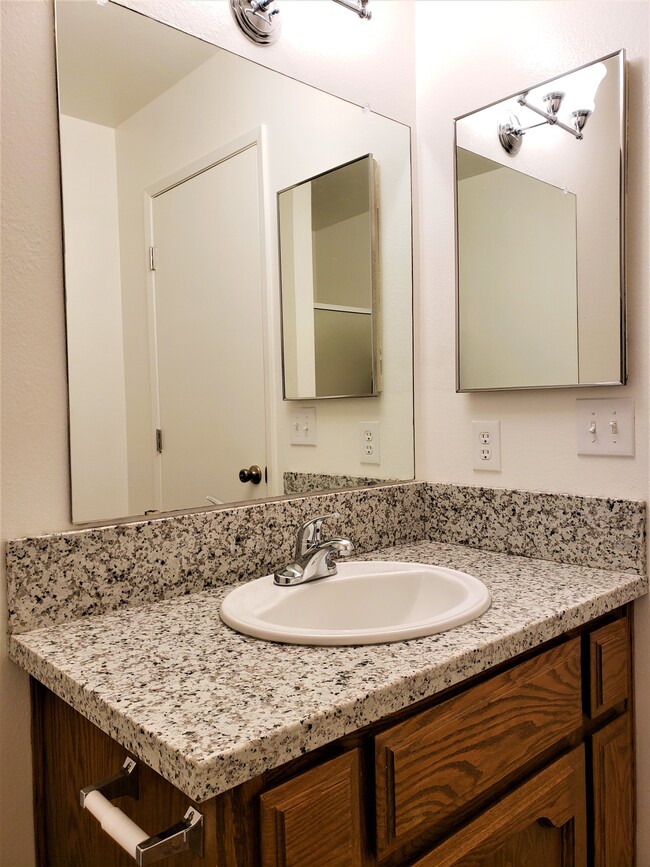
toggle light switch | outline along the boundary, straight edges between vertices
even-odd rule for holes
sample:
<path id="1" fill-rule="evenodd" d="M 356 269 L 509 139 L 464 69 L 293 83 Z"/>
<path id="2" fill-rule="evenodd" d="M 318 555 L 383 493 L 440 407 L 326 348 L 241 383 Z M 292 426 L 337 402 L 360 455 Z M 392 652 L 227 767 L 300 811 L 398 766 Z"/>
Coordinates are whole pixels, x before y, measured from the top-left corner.
<path id="1" fill-rule="evenodd" d="M 316 445 L 316 409 L 302 407 L 291 412 L 290 427 L 290 441 L 291 445 Z"/>
<path id="2" fill-rule="evenodd" d="M 582 455 L 615 456 L 634 456 L 634 400 L 625 398 L 603 399 L 586 400 L 580 399 L 576 400 L 577 418 L 577 454 Z"/>

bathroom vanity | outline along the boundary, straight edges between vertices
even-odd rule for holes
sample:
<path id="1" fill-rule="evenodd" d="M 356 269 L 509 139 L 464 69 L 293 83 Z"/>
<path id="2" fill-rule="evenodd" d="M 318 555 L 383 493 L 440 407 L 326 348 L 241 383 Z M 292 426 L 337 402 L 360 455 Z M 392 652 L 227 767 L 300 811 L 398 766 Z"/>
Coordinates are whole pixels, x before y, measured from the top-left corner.
<path id="1" fill-rule="evenodd" d="M 410 865 L 428 867 L 457 864 L 504 865 L 633 865 L 634 821 L 631 631 L 630 608 L 624 607 L 476 677 L 408 707 L 321 748 L 257 776 L 195 807 L 205 816 L 204 856 L 174 855 L 177 864 L 351 867 Z M 127 865 L 135 862 L 107 837 L 95 820 L 79 807 L 78 790 L 89 781 L 106 776 L 121 765 L 125 749 L 35 680 L 33 689 L 36 801 L 41 819 L 39 834 L 40 865 Z M 182 792 L 142 764 L 138 800 L 123 797 L 115 803 L 146 829 L 176 821 L 189 804 Z"/>
<path id="2" fill-rule="evenodd" d="M 420 542 L 367 553 L 368 558 L 436 563 L 477 575 L 490 588 L 493 604 L 479 619 L 444 633 L 410 641 L 362 647 L 303 647 L 261 642 L 233 632 L 218 620 L 219 605 L 232 585 L 17 634 L 10 639 L 11 657 L 33 676 L 34 745 L 39 864 L 135 864 L 79 805 L 79 790 L 115 773 L 128 755 L 135 758 L 139 772 L 138 798 L 122 797 L 113 802 L 151 835 L 179 821 L 191 806 L 204 816 L 204 856 L 181 853 L 165 864 L 338 866 L 342 867 L 458 864 L 593 865 L 634 864 L 634 808 L 631 601 L 647 591 L 642 574 L 562 564 L 436 542 Z"/>

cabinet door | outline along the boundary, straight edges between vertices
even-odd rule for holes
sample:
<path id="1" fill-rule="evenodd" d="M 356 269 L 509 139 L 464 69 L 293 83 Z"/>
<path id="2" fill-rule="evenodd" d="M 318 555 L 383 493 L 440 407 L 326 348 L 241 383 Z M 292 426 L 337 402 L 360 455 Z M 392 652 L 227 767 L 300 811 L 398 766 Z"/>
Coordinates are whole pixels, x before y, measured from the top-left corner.
<path id="1" fill-rule="evenodd" d="M 623 617 L 589 634 L 589 679 L 590 683 L 589 698 L 589 715 L 595 719 L 607 710 L 624 701 L 628 698 L 631 688 L 631 665 L 630 656 L 631 652 L 627 618 Z"/>
<path id="2" fill-rule="evenodd" d="M 326 762 L 271 790 L 260 797 L 261 811 L 262 867 L 332 867 L 338 865 L 349 867 L 361 867 L 360 773 L 358 751 L 354 750 L 333 760 Z"/>
<path id="3" fill-rule="evenodd" d="M 479 809 L 494 790 L 518 773 L 525 775 L 527 766 L 581 728 L 582 720 L 580 641 L 576 638 L 532 658 L 467 690 L 439 705 L 412 717 L 375 737 L 377 842 L 379 856 L 383 857 L 422 835 L 443 833 L 446 828 Z"/>
<path id="4" fill-rule="evenodd" d="M 632 741 L 631 720 L 629 711 L 592 736 L 594 807 L 594 867 L 631 867 L 634 863 L 634 831 L 633 746 Z"/>
<path id="5" fill-rule="evenodd" d="M 584 747 L 580 746 L 535 775 L 437 846 L 414 864 L 413 867 L 503 867 L 510 865 L 525 865 L 529 867 L 586 867 L 585 770 Z"/>

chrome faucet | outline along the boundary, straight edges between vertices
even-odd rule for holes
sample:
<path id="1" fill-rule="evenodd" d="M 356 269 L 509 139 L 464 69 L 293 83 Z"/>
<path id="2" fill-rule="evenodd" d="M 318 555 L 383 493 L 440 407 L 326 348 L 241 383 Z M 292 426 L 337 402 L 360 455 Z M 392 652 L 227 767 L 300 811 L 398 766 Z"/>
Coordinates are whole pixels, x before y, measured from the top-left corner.
<path id="1" fill-rule="evenodd" d="M 321 526 L 326 519 L 341 517 L 337 512 L 323 515 L 304 523 L 297 535 L 294 560 L 282 569 L 274 573 L 274 583 L 279 586 L 293 586 L 337 574 L 336 557 L 349 557 L 353 550 L 353 545 L 348 539 L 321 540 Z"/>

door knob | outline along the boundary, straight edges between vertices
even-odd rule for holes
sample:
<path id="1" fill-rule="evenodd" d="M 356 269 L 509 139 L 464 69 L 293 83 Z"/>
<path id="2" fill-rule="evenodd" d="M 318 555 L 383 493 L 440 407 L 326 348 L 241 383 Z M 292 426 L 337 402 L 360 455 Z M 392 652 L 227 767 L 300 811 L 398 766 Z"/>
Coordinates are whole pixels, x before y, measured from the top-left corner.
<path id="1" fill-rule="evenodd" d="M 260 483 L 262 479 L 262 469 L 257 465 L 251 465 L 248 469 L 244 468 L 239 471 L 239 480 L 243 483 L 251 482 L 256 485 Z"/>

